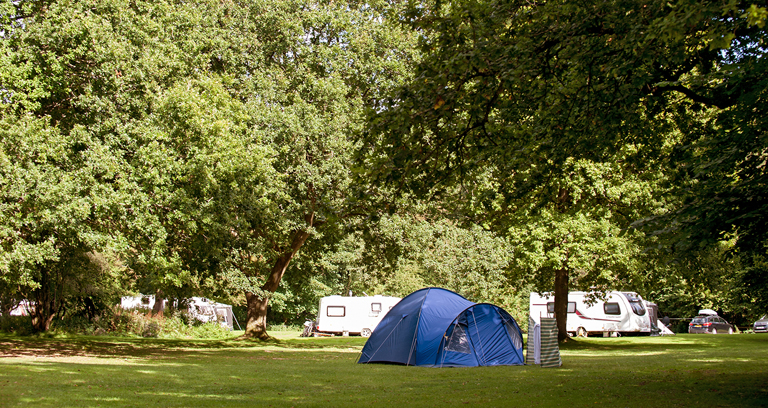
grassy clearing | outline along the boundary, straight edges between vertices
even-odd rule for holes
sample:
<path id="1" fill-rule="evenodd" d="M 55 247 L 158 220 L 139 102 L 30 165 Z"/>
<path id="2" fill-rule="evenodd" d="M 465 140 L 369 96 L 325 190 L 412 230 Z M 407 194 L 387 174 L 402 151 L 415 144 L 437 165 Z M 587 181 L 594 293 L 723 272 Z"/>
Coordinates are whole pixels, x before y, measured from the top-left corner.
<path id="1" fill-rule="evenodd" d="M 112 406 L 215 407 L 225 406 L 324 407 L 330 406 L 371 407 L 518 406 L 552 407 L 637 406 L 658 407 L 679 406 L 768 406 L 768 335 L 682 335 L 660 338 L 591 338 L 567 345 L 562 351 L 564 366 L 558 369 L 543 369 L 537 366 L 434 369 L 384 365 L 362 365 L 354 364 L 365 338 L 299 338 L 297 332 L 276 332 L 274 341 L 262 343 L 232 339 L 200 340 L 129 339 L 113 337 L 64 337 L 46 338 L 0 335 L 0 406 Z"/>

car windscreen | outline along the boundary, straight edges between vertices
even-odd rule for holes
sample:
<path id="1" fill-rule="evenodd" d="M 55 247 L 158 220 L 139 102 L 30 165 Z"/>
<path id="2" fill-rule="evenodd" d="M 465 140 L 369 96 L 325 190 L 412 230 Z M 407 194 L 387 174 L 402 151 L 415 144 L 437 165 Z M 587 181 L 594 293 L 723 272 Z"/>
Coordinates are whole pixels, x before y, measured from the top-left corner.
<path id="1" fill-rule="evenodd" d="M 692 320 L 692 323 L 697 324 L 701 324 L 705 323 L 706 318 L 704 317 L 697 317 Z"/>

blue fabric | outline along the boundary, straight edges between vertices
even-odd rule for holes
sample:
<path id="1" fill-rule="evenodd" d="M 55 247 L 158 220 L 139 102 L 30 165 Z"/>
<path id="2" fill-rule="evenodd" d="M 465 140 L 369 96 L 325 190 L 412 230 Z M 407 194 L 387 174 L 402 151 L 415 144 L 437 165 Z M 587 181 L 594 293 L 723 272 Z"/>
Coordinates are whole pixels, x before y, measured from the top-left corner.
<path id="1" fill-rule="evenodd" d="M 474 303 L 449 290 L 438 288 L 425 288 L 408 295 L 389 311 L 379 324 L 365 345 L 358 363 L 392 363 L 421 366 L 446 366 L 511 365 L 523 364 L 522 347 L 522 335 L 518 325 L 508 313 L 495 305 Z"/>
<path id="2" fill-rule="evenodd" d="M 413 356 L 412 345 L 414 341 L 422 304 L 429 289 L 422 289 L 407 296 L 391 309 L 379 323 L 366 343 L 359 362 L 377 362 L 407 364 L 412 364 Z"/>
<path id="3" fill-rule="evenodd" d="M 418 330 L 415 365 L 431 365 L 435 364 L 443 336 L 451 323 L 460 312 L 475 304 L 449 290 L 437 288 L 430 288 L 422 307 Z"/>
<path id="4" fill-rule="evenodd" d="M 520 365 L 524 363 L 522 351 L 522 337 L 519 327 L 512 317 L 504 310 L 494 305 L 486 304 L 478 304 L 463 312 L 470 324 L 469 332 L 479 364 L 484 366 L 499 365 Z M 509 333 L 510 325 L 504 325 L 505 321 L 512 322 L 513 333 Z M 520 340 L 517 347 L 514 340 L 516 334 Z"/>

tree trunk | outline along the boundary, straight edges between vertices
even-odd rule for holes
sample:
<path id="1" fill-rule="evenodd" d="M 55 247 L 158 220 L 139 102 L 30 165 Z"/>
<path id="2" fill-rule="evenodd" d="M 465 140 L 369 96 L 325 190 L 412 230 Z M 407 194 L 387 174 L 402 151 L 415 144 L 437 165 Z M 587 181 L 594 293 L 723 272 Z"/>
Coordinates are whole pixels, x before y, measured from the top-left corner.
<path id="1" fill-rule="evenodd" d="M 568 335 L 566 331 L 569 283 L 569 273 L 565 267 L 555 271 L 555 298 L 554 300 L 556 323 L 558 330 L 558 341 L 563 342 L 568 339 Z"/>
<path id="2" fill-rule="evenodd" d="M 40 287 L 33 292 L 35 304 L 31 306 L 30 314 L 34 330 L 40 332 L 45 332 L 49 330 L 55 316 L 58 312 L 59 304 L 59 298 L 60 282 L 51 282 L 53 279 L 49 270 L 43 268 L 41 275 Z"/>
<path id="3" fill-rule="evenodd" d="M 268 298 L 262 298 L 250 292 L 246 292 L 247 310 L 247 319 L 244 337 L 258 338 L 263 340 L 270 338 L 266 330 L 266 319 L 268 303 Z"/>
<path id="4" fill-rule="evenodd" d="M 163 299 L 164 294 L 162 290 L 158 289 L 155 295 L 155 301 L 153 306 L 152 315 L 153 317 L 163 316 L 164 308 L 164 297 Z"/>
<path id="5" fill-rule="evenodd" d="M 267 324 L 267 314 L 269 297 L 265 296 L 263 297 L 253 293 L 246 292 L 247 308 L 247 321 L 244 336 L 251 338 L 256 338 L 264 340 L 269 338 L 266 328 Z M 293 237 L 290 249 L 277 259 L 266 281 L 261 288 L 264 293 L 274 293 L 277 289 L 284 274 L 291 260 L 310 236 L 309 232 L 303 231 L 296 231 Z M 308 217 L 310 227 L 312 217 Z"/>

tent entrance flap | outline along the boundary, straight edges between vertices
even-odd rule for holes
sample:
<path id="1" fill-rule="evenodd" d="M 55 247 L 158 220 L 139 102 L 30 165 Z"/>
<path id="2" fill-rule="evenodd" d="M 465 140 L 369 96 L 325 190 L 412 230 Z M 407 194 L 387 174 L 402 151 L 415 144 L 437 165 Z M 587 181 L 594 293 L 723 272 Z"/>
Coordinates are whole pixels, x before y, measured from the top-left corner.
<path id="1" fill-rule="evenodd" d="M 468 308 L 453 322 L 449 332 L 455 333 L 459 327 L 462 335 L 470 345 L 462 350 L 472 354 L 476 363 L 471 365 L 489 366 L 498 365 L 524 365 L 522 335 L 518 325 L 508 313 L 497 306 L 489 304 L 477 304 Z M 437 366 L 443 366 L 468 365 L 466 357 L 451 353 L 453 334 L 447 337 L 443 351 Z"/>

